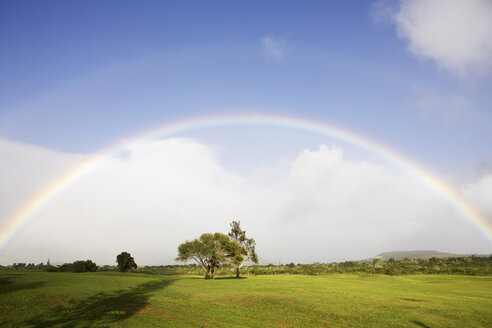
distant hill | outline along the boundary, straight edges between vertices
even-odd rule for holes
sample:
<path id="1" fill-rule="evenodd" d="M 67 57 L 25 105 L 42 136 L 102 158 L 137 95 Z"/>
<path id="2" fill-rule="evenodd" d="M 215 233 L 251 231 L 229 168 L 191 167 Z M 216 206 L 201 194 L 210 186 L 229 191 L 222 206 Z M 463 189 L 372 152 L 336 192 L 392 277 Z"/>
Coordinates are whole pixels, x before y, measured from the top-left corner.
<path id="1" fill-rule="evenodd" d="M 428 259 L 434 257 L 438 258 L 451 257 L 458 257 L 475 255 L 480 256 L 487 256 L 489 255 L 467 254 L 457 254 L 442 252 L 431 250 L 417 250 L 413 251 L 402 251 L 384 252 L 374 257 L 375 258 L 379 258 L 384 261 L 386 261 L 392 258 L 396 260 L 400 260 L 405 258 L 414 259 L 416 258 L 421 259 Z"/>

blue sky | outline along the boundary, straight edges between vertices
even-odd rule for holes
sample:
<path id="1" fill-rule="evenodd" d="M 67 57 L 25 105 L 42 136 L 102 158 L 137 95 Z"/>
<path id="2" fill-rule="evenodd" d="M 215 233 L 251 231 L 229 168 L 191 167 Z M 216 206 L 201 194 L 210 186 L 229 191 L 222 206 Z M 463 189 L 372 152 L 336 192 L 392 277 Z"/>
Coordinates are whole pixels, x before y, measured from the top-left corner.
<path id="1" fill-rule="evenodd" d="M 465 82 L 438 67 L 430 60 L 418 58 L 407 51 L 406 42 L 397 37 L 394 27 L 374 21 L 372 1 L 348 2 L 311 2 L 307 3 L 261 2 L 244 4 L 225 2 L 210 4 L 149 1 L 145 5 L 132 2 L 48 2 L 2 2 L 0 34 L 3 51 L 0 56 L 1 84 L 0 104 L 2 121 L 0 133 L 5 137 L 66 151 L 85 152 L 94 151 L 119 137 L 140 131 L 158 122 L 209 114 L 254 111 L 296 115 L 335 123 L 382 141 L 433 165 L 457 162 L 463 166 L 463 155 L 478 162 L 491 160 L 492 155 L 487 141 L 491 140 L 490 80 Z M 449 122 L 439 116 L 422 118 L 417 104 L 420 98 L 431 97 L 446 99 L 454 96 L 466 99 L 464 113 Z M 282 58 L 267 58 L 261 40 L 268 36 L 281 44 Z"/>
<path id="2" fill-rule="evenodd" d="M 449 6 L 469 15 L 455 21 L 456 26 L 466 26 L 454 35 L 438 34 L 434 40 L 434 26 L 445 25 L 441 8 L 428 6 L 425 0 L 395 2 L 383 1 L 249 1 L 245 2 L 225 1 L 204 2 L 154 1 L 1 1 L 0 10 L 0 138 L 56 152 L 89 155 L 119 140 L 164 123 L 213 114 L 260 113 L 295 116 L 342 126 L 395 149 L 443 176 L 447 181 L 465 185 L 492 173 L 492 81 L 490 77 L 492 58 L 492 30 L 486 26 L 484 31 L 466 27 L 490 13 L 491 2 L 478 0 Z M 304 149 L 316 149 L 320 143 L 333 144 L 334 140 L 322 141 L 319 136 L 297 135 L 285 131 L 251 133 L 246 130 L 222 128 L 215 131 L 198 131 L 185 135 L 219 149 L 219 160 L 231 170 L 251 173 L 259 166 L 291 160 Z M 361 155 L 342 143 L 347 158 L 361 158 L 371 154 Z M 418 14 L 427 11 L 429 17 L 437 17 L 431 25 Z M 459 43 L 462 30 L 467 40 L 478 40 L 471 45 Z M 247 144 L 266 144 L 259 150 L 248 149 Z M 430 29 L 423 37 L 416 32 L 422 27 Z M 460 48 L 476 49 L 472 54 L 459 52 Z M 442 40 L 458 40 L 450 46 Z"/>

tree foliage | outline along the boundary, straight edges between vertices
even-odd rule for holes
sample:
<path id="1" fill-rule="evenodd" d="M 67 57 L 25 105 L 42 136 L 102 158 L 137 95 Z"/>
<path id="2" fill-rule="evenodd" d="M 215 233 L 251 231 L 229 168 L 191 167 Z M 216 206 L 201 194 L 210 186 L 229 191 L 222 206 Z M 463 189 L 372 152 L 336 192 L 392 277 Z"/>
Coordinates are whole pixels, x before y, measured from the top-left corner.
<path id="1" fill-rule="evenodd" d="M 43 265 L 43 263 L 38 264 L 35 268 L 44 270 L 50 272 L 73 272 L 77 273 L 90 272 L 95 272 L 98 270 L 98 266 L 93 261 L 89 260 L 79 260 L 72 263 L 65 263 L 61 265 L 55 266 L 57 265 Z"/>
<path id="2" fill-rule="evenodd" d="M 97 270 L 97 265 L 93 262 L 90 260 L 88 260 L 84 261 L 81 260 L 73 262 L 72 267 L 72 271 L 75 272 L 96 272 Z"/>
<path id="3" fill-rule="evenodd" d="M 206 278 L 213 279 L 217 268 L 229 264 L 234 256 L 240 252 L 240 245 L 230 240 L 229 237 L 221 233 L 217 233 L 213 234 L 209 233 L 204 233 L 197 239 L 191 241 L 187 241 L 181 244 L 178 248 L 178 256 L 176 260 L 185 262 L 192 259 L 202 266 L 206 273 Z"/>
<path id="4" fill-rule="evenodd" d="M 118 263 L 118 267 L 121 272 L 125 272 L 131 269 L 135 269 L 137 268 L 137 264 L 135 262 L 133 257 L 127 252 L 123 252 L 118 255 L 117 254 L 116 262 Z"/>
<path id="5" fill-rule="evenodd" d="M 254 239 L 246 237 L 246 231 L 242 230 L 240 226 L 240 221 L 232 221 L 231 225 L 231 230 L 228 235 L 233 242 L 237 243 L 239 247 L 237 247 L 238 252 L 232 256 L 232 262 L 236 269 L 236 277 L 239 278 L 240 274 L 240 269 L 246 262 L 250 260 L 254 263 L 258 263 L 258 258 L 255 249 L 256 243 Z"/>

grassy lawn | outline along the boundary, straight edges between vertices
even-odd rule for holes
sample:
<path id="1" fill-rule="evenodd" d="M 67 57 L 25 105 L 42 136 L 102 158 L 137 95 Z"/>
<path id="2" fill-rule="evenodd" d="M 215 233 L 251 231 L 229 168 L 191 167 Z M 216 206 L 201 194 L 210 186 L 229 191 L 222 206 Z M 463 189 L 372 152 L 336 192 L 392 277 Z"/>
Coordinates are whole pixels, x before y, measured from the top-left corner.
<path id="1" fill-rule="evenodd" d="M 320 276 L 283 275 L 265 276 L 252 276 L 242 279 L 227 279 L 205 280 L 201 277 L 179 276 L 171 277 L 140 274 L 100 273 L 56 273 L 17 271 L 0 271 L 0 327 L 369 327 L 492 327 L 492 277 L 453 276 L 449 275 L 394 276 L 337 274 Z"/>

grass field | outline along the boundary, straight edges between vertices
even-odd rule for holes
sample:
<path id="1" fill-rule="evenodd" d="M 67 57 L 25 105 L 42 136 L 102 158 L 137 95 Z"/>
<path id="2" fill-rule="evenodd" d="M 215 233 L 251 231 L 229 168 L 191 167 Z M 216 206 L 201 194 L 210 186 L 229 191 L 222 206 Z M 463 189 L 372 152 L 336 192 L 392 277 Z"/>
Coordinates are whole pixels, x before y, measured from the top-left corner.
<path id="1" fill-rule="evenodd" d="M 242 279 L 227 279 L 205 280 L 201 277 L 180 276 L 172 277 L 129 273 L 125 274 L 105 272 L 77 274 L 18 271 L 0 271 L 0 327 L 492 327 L 492 277 L 453 276 L 448 275 L 399 276 L 338 274 L 319 276 L 285 275 L 267 276 L 252 276 Z"/>

